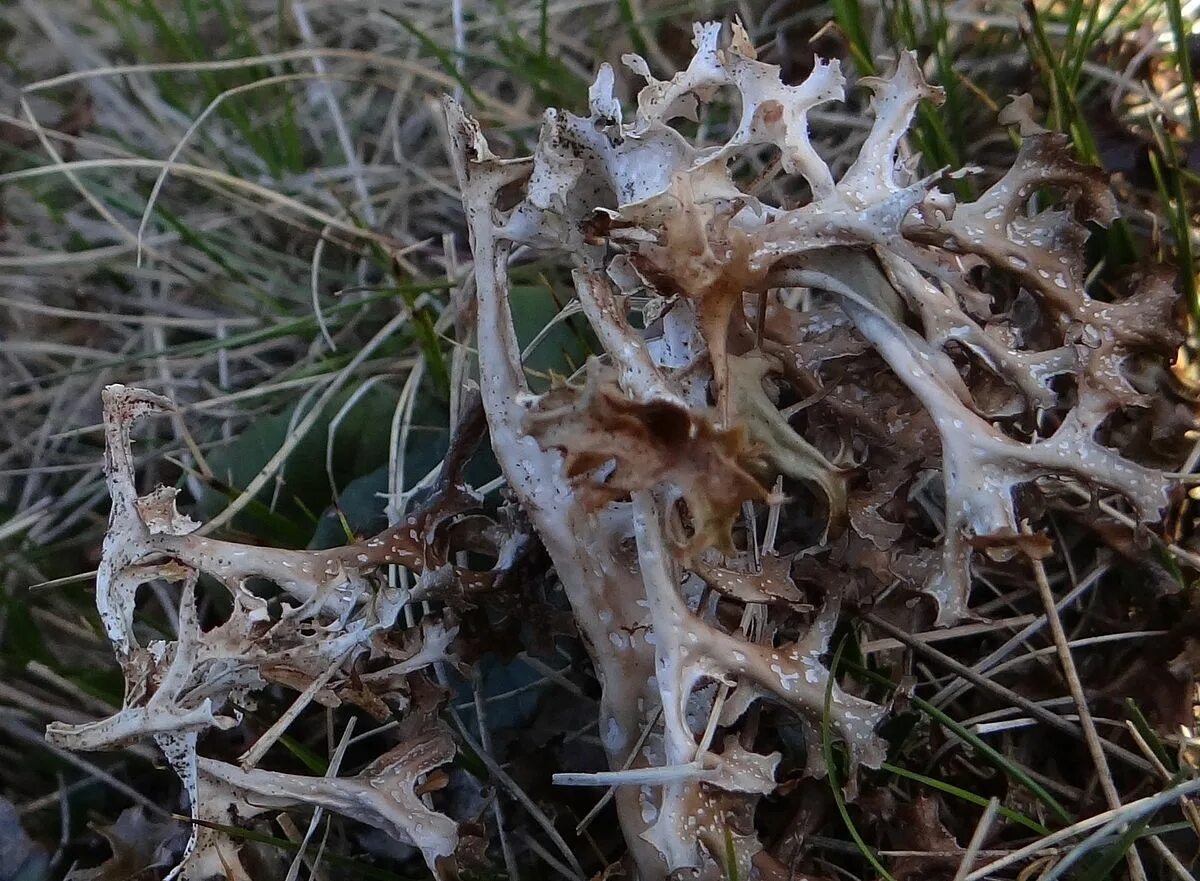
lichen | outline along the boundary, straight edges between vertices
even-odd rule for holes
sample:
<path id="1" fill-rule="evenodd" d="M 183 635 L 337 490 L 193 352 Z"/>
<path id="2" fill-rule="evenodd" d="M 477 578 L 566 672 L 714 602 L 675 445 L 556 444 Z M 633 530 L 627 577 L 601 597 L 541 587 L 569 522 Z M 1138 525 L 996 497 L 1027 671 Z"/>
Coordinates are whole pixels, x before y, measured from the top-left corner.
<path id="1" fill-rule="evenodd" d="M 968 615 L 973 546 L 1018 542 L 1017 488 L 1048 477 L 1112 489 L 1126 498 L 1142 521 L 1155 521 L 1168 500 L 1169 479 L 1096 439 L 1105 420 L 1117 407 L 1142 402 L 1122 369 L 1135 352 L 1168 357 L 1179 339 L 1167 317 L 1175 296 L 1156 274 L 1127 302 L 1100 303 L 1083 289 L 1084 223 L 1111 221 L 1113 204 L 1101 174 L 1072 161 L 1062 137 L 1029 132 L 1010 172 L 970 203 L 938 188 L 942 175 L 920 178 L 901 146 L 918 103 L 941 100 L 941 90 L 926 83 L 912 53 L 901 53 L 890 77 L 868 79 L 874 122 L 855 160 L 838 179 L 810 143 L 806 113 L 843 95 L 839 64 L 818 61 L 805 82 L 786 86 L 775 66 L 760 62 L 740 26 L 696 25 L 693 61 L 670 80 L 655 80 L 643 58 L 626 56 L 626 66 L 645 79 L 632 120 L 625 122 L 610 68 L 602 68 L 590 90 L 589 116 L 549 109 L 532 157 L 497 160 L 479 127 L 456 103 L 446 102 L 448 124 L 475 256 L 476 330 L 486 409 L 497 458 L 548 547 L 605 684 L 603 713 L 621 732 L 639 731 L 661 707 L 664 735 L 628 762 L 625 737 L 608 749 L 613 767 L 646 767 L 701 768 L 709 745 L 687 716 L 702 683 L 722 682 L 741 711 L 763 695 L 792 707 L 810 722 L 820 719 L 829 672 L 821 662 L 839 598 L 831 594 L 808 636 L 788 646 L 752 640 L 689 607 L 688 579 L 695 574 L 748 607 L 789 593 L 757 594 L 751 581 L 715 575 L 711 553 L 738 555 L 730 532 L 742 506 L 771 500 L 745 478 L 780 473 L 821 488 L 834 527 L 847 517 L 884 556 L 904 529 L 879 513 L 931 450 L 910 454 L 879 483 L 891 490 L 864 501 L 847 497 L 845 469 L 788 424 L 760 385 L 770 365 L 803 372 L 806 358 L 776 327 L 786 289 L 809 288 L 840 314 L 840 359 L 873 350 L 941 441 L 943 537 L 940 565 L 926 566 L 923 587 L 942 626 Z M 571 259 L 577 296 L 604 353 L 583 387 L 534 396 L 526 385 L 513 333 L 508 293 L 508 258 L 517 246 Z M 725 856 L 710 843 L 729 801 L 718 784 L 680 774 L 617 805 L 642 878 L 688 869 L 716 878 Z M 795 208 L 769 204 L 738 184 L 731 170 L 736 157 L 765 149 L 776 150 L 785 172 L 803 178 L 812 200 Z M 1035 298 L 1056 341 L 1026 341 L 1016 316 L 995 308 L 970 275 L 981 266 L 1011 272 Z M 875 728 L 884 710 L 833 687 L 833 727 L 857 762 L 881 758 Z M 730 86 L 739 95 L 741 118 L 726 142 L 707 146 L 691 143 L 671 126 Z M 849 404 L 901 447 L 912 415 L 895 399 Z M 657 319 L 637 330 L 627 318 L 632 294 L 658 301 Z M 996 380 L 976 398 L 961 356 Z M 1030 202 L 1039 186 L 1061 191 L 1060 206 L 1037 210 Z M 498 208 L 500 190 L 517 185 L 524 195 L 511 211 Z M 1031 438 L 1016 422 L 1027 415 L 1054 428 Z M 1077 382 L 1070 400 L 1053 380 L 1069 373 Z M 645 640 L 609 640 L 616 630 L 648 634 Z M 750 859 L 758 844 L 739 838 L 739 859 Z M 708 497 L 697 500 L 697 479 L 707 477 Z"/>
<path id="2" fill-rule="evenodd" d="M 853 767 L 883 760 L 877 728 L 887 711 L 836 680 L 826 662 L 846 585 L 827 576 L 818 591 L 798 586 L 829 550 L 925 594 L 939 626 L 970 616 L 971 573 L 978 547 L 999 556 L 1023 545 L 1019 489 L 1053 480 L 1115 491 L 1143 523 L 1158 519 L 1173 487 L 1167 476 L 1108 443 L 1102 430 L 1114 411 L 1149 404 L 1139 365 L 1169 358 L 1179 339 L 1171 315 L 1176 295 L 1160 270 L 1146 270 L 1134 295 L 1109 301 L 1088 294 L 1082 248 L 1089 223 L 1110 223 L 1116 211 L 1102 175 L 1071 160 L 1066 142 L 1012 112 L 1024 139 L 1011 169 L 972 202 L 938 188 L 943 174 L 920 178 L 903 142 L 919 102 L 941 100 L 910 53 L 901 53 L 891 76 L 870 79 L 872 125 L 853 163 L 838 177 L 810 143 L 808 111 L 844 95 L 838 62 L 818 61 L 804 83 L 785 85 L 777 67 L 759 61 L 744 30 L 697 24 L 691 64 L 668 80 L 656 80 L 641 57 L 623 59 L 646 82 L 627 123 L 607 65 L 591 85 L 587 116 L 549 108 L 533 155 L 501 160 L 467 111 L 447 98 L 446 121 L 471 239 L 478 380 L 492 448 L 509 487 L 545 545 L 603 689 L 598 714 L 609 771 L 565 775 L 559 782 L 616 784 L 616 809 L 638 878 L 653 881 L 687 869 L 704 879 L 749 874 L 762 847 L 745 819 L 773 788 L 780 757 L 736 736 L 750 707 L 767 700 L 794 712 L 809 735 L 810 774 L 824 773 L 814 743 L 825 712 Z M 354 778 L 312 778 L 257 769 L 264 750 L 306 703 L 352 703 L 380 718 L 403 711 L 403 678 L 429 665 L 454 663 L 454 625 L 430 618 L 403 651 L 385 638 L 406 602 L 454 597 L 485 603 L 499 573 L 463 569 L 438 531 L 448 512 L 470 503 L 466 488 L 446 485 L 440 502 L 382 534 L 342 549 L 307 552 L 260 548 L 208 538 L 176 510 L 172 489 L 137 496 L 129 438 L 130 423 L 171 404 L 148 393 L 112 385 L 104 395 L 111 519 L 97 579 L 97 606 L 125 676 L 125 706 L 111 718 L 84 725 L 52 724 L 47 736 L 72 749 L 104 749 L 152 736 L 185 784 L 196 820 L 224 825 L 300 802 L 340 812 L 419 848 L 432 871 L 446 873 L 457 844 L 457 826 L 419 795 L 421 778 L 454 755 L 448 733 L 417 711 L 396 748 Z M 536 395 L 526 382 L 509 299 L 509 262 L 518 248 L 570 264 L 577 301 L 603 351 L 575 381 Z M 199 735 L 240 724 L 240 706 L 270 683 L 299 692 L 294 706 L 235 766 L 200 753 Z M 179 637 L 141 645 L 132 625 L 139 586 L 154 578 L 180 584 Z M 739 156 L 774 152 L 785 174 L 801 178 L 812 198 L 794 208 L 767 202 L 732 174 Z M 176 876 L 199 881 L 224 872 L 243 877 L 236 846 L 209 825 L 198 825 Z M 693 144 L 671 125 L 730 88 L 739 93 L 740 115 L 727 140 Z M 913 535 L 899 510 L 919 473 L 939 476 L 942 491 L 924 498 L 942 532 L 936 546 Z M 227 622 L 202 633 L 194 596 L 202 573 L 228 590 L 234 608 Z M 1016 281 L 1018 301 L 1002 306 L 977 279 L 979 270 Z M 419 577 L 412 594 L 388 589 L 381 569 L 399 564 Z M 285 599 L 279 616 L 246 586 L 255 577 L 275 583 Z M 803 399 L 790 408 L 775 401 L 767 379 Z M 794 547 L 774 548 L 784 510 Z M 818 402 L 834 419 L 796 417 Z M 1048 208 L 1034 198 L 1048 187 L 1059 195 Z M 635 301 L 647 303 L 640 322 L 630 321 Z"/>

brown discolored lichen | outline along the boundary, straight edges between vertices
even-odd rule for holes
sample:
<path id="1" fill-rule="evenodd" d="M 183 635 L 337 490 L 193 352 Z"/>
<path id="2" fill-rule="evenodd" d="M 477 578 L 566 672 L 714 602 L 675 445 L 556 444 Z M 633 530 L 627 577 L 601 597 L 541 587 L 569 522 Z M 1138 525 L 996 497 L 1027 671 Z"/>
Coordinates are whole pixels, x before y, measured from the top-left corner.
<path id="1" fill-rule="evenodd" d="M 695 533 L 692 543 L 696 548 L 716 547 L 732 554 L 731 530 L 746 501 L 765 501 L 769 494 L 750 472 L 757 464 L 757 452 L 743 427 L 718 428 L 709 416 L 671 400 L 634 401 L 605 379 L 594 361 L 584 390 L 564 388 L 546 395 L 529 411 L 527 431 L 545 448 L 563 453 L 565 475 L 576 486 L 581 503 L 587 511 L 596 511 L 611 502 L 627 499 L 634 492 L 662 487 L 677 489 L 687 504 Z"/>

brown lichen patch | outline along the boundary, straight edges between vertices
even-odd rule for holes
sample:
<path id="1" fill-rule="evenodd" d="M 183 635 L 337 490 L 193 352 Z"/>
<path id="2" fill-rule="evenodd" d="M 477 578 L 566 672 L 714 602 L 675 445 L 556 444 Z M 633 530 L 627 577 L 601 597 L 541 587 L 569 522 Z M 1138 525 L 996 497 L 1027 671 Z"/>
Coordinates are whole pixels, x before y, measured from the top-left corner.
<path id="1" fill-rule="evenodd" d="M 742 427 L 720 428 L 706 415 L 669 400 L 636 401 L 627 396 L 593 364 L 584 389 L 563 387 L 545 397 L 527 417 L 528 431 L 544 449 L 556 449 L 564 455 L 564 473 L 576 488 L 584 508 L 593 511 L 638 491 L 664 486 L 677 489 L 688 506 L 693 528 L 692 548 L 716 547 L 732 552 L 731 530 L 745 500 L 767 501 L 769 493 L 751 472 L 759 464 L 758 453 Z"/>

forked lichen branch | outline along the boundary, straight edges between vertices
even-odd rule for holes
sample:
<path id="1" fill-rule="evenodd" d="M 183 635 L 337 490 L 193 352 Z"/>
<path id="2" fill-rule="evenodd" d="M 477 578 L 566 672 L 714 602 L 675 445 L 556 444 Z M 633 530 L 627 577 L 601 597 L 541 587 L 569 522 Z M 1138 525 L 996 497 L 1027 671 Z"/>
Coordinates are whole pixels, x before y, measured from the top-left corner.
<path id="1" fill-rule="evenodd" d="M 476 121 L 447 98 L 446 122 L 471 240 L 479 382 L 492 447 L 508 485 L 546 547 L 602 686 L 599 724 L 620 821 L 638 878 L 655 881 L 685 868 L 705 879 L 751 874 L 762 847 L 744 819 L 773 787 L 779 756 L 739 739 L 741 721 L 760 700 L 793 710 L 811 736 L 825 714 L 853 764 L 880 762 L 883 708 L 833 683 L 825 659 L 843 600 L 836 578 L 806 592 L 792 578 L 802 562 L 810 573 L 835 542 L 861 541 L 883 568 L 928 596 L 937 625 L 967 617 L 976 547 L 1002 555 L 1020 543 L 1023 488 L 1066 480 L 1118 493 L 1143 523 L 1159 518 L 1172 485 L 1165 474 L 1130 458 L 1105 438 L 1106 421 L 1119 409 L 1147 404 L 1142 366 L 1173 354 L 1175 293 L 1160 271 L 1147 271 L 1131 297 L 1098 301 L 1085 288 L 1085 224 L 1111 222 L 1116 210 L 1101 173 L 1073 162 L 1064 138 L 1030 128 L 1010 171 L 972 202 L 938 188 L 943 174 L 921 177 L 903 142 L 918 103 L 942 98 L 906 52 L 889 77 L 867 80 L 874 122 L 852 165 L 838 178 L 810 142 L 808 111 L 844 95 L 839 63 L 818 61 L 804 83 L 785 85 L 777 67 L 759 61 L 743 29 L 697 24 L 692 62 L 669 80 L 657 80 L 637 55 L 624 60 L 646 82 L 627 123 L 607 64 L 591 86 L 587 116 L 549 108 L 532 156 L 498 159 Z M 452 662 L 454 630 L 430 618 L 422 633 L 424 647 L 406 655 L 383 638 L 410 597 L 387 589 L 380 568 L 397 564 L 433 582 L 485 597 L 496 575 L 457 568 L 441 542 L 432 512 L 351 547 L 319 552 L 277 551 L 198 537 L 167 489 L 138 498 L 129 451 L 130 423 L 170 405 L 148 393 L 110 386 L 105 401 L 112 516 L 97 584 L 97 604 L 126 676 L 126 706 L 112 718 L 84 726 L 51 725 L 50 737 L 71 748 L 98 749 L 153 735 L 185 783 L 198 819 L 235 823 L 269 807 L 318 804 L 419 846 L 431 868 L 444 871 L 456 845 L 456 826 L 418 795 L 421 777 L 453 757 L 447 734 L 427 721 L 362 774 L 346 779 L 316 779 L 259 770 L 260 746 L 233 765 L 199 755 L 199 735 L 239 724 L 238 706 L 268 683 L 289 685 L 301 701 L 353 702 L 376 714 L 396 711 L 397 681 L 426 665 Z M 526 380 L 512 314 L 508 269 L 518 249 L 563 261 L 601 352 L 582 379 L 535 395 Z M 181 583 L 179 638 L 140 646 L 132 625 L 138 586 L 153 578 Z M 812 193 L 800 206 L 774 205 L 740 182 L 737 159 L 771 154 Z M 941 491 L 926 497 L 942 535 L 923 547 L 886 513 L 904 505 L 918 470 L 940 471 Z M 739 95 L 740 114 L 726 141 L 691 143 L 671 123 L 695 114 L 727 87 Z M 196 879 L 238 860 L 231 843 L 204 827 L 193 838 L 178 877 Z M 207 633 L 196 622 L 195 589 L 201 572 L 216 578 L 234 598 L 231 618 Z M 269 578 L 288 598 L 278 619 L 245 585 L 250 578 Z M 795 415 L 823 400 L 852 429 L 841 433 Z M 864 388 L 837 376 L 869 358 L 875 374 Z M 1002 303 L 986 274 L 1016 281 L 1016 299 Z M 795 547 L 777 554 L 780 517 Z M 762 537 L 750 512 L 766 512 L 771 525 Z M 802 393 L 794 407 L 775 397 L 782 390 Z M 1048 189 L 1059 197 L 1049 208 L 1036 200 Z"/>

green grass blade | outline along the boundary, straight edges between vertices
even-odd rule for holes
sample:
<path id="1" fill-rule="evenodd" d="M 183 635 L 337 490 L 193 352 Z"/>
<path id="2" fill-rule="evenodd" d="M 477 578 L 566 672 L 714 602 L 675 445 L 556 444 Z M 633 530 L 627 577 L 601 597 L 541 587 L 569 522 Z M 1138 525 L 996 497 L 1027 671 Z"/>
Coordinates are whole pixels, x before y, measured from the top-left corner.
<path id="1" fill-rule="evenodd" d="M 737 858 L 737 851 L 730 826 L 727 823 L 723 828 L 724 834 L 726 872 L 726 878 L 730 881 L 740 881 L 740 876 Z"/>
<path id="2" fill-rule="evenodd" d="M 1189 51 L 1190 39 L 1190 30 L 1186 27 L 1180 0 L 1164 0 L 1170 25 L 1176 46 L 1176 62 L 1180 78 L 1184 87 L 1184 92 L 1190 126 L 1190 137 L 1194 140 L 1200 139 L 1200 112 Z"/>
<path id="3" fill-rule="evenodd" d="M 1112 876 L 1113 870 L 1124 860 L 1129 850 L 1143 834 L 1150 821 L 1150 817 L 1144 817 L 1128 827 L 1114 843 L 1092 858 L 1089 864 L 1080 869 L 1073 877 L 1077 881 L 1104 881 Z"/>
<path id="4" fill-rule="evenodd" d="M 1156 136 L 1163 155 L 1162 160 L 1153 150 L 1149 155 L 1150 164 L 1164 208 L 1175 245 L 1180 281 L 1183 287 L 1193 319 L 1200 323 L 1200 292 L 1197 288 L 1196 270 L 1192 250 L 1190 211 L 1187 191 L 1178 170 L 1180 164 L 1173 140 L 1151 121 L 1151 126 Z"/>
<path id="5" fill-rule="evenodd" d="M 896 881 L 882 864 L 874 851 L 863 839 L 850 815 L 844 799 L 838 779 L 831 730 L 831 710 L 833 690 L 845 642 L 844 638 L 839 644 L 834 654 L 830 667 L 830 672 L 826 685 L 821 725 L 822 752 L 826 766 L 827 777 L 836 806 L 844 824 L 855 844 L 866 860 L 884 881 Z"/>
<path id="6" fill-rule="evenodd" d="M 1175 762 L 1164 748 L 1161 740 L 1148 721 L 1133 698 L 1127 698 L 1125 703 L 1132 724 L 1145 741 L 1161 764 L 1169 770 L 1174 770 Z"/>
<path id="7" fill-rule="evenodd" d="M 862 11 L 857 0 L 833 0 L 834 19 L 847 40 L 853 60 L 863 75 L 874 75 L 877 71 L 873 60 L 869 41 L 862 20 Z"/>
<path id="8" fill-rule="evenodd" d="M 989 799 L 944 781 L 918 773 L 884 761 L 880 767 L 884 770 L 899 776 L 922 784 L 945 794 L 950 795 L 981 807 L 987 807 Z M 1019 812 L 1003 806 L 998 806 L 997 811 L 1000 815 L 1022 826 L 1039 835 L 1047 835 L 1051 832 L 1047 827 Z"/>
<path id="9" fill-rule="evenodd" d="M 444 73 L 453 78 L 462 88 L 465 95 L 476 105 L 482 104 L 480 98 L 467 77 L 460 72 L 455 62 L 455 57 L 453 52 L 442 47 L 434 40 L 405 18 L 385 9 L 380 9 L 381 13 L 394 21 L 416 38 L 421 45 L 437 60 Z"/>
<path id="10" fill-rule="evenodd" d="M 635 14 L 630 0 L 618 0 L 618 9 L 619 13 L 635 52 L 645 58 L 648 54 L 648 48 L 646 40 Z"/>
<path id="11" fill-rule="evenodd" d="M 279 736 L 279 743 L 289 752 L 317 776 L 325 776 L 328 770 L 328 763 L 318 754 L 287 734 Z"/>
<path id="12" fill-rule="evenodd" d="M 985 758 L 999 770 L 1021 784 L 1043 803 L 1066 826 L 1075 821 L 1066 808 L 1038 782 L 984 741 L 938 708 L 921 698 L 914 696 L 911 701 L 914 707 L 937 722 L 970 746 L 981 756 Z M 847 663 L 847 668 L 890 690 L 895 690 L 895 685 L 879 674 L 860 666 Z"/>

